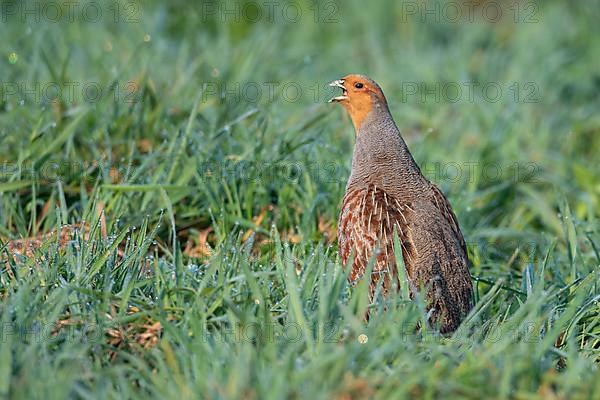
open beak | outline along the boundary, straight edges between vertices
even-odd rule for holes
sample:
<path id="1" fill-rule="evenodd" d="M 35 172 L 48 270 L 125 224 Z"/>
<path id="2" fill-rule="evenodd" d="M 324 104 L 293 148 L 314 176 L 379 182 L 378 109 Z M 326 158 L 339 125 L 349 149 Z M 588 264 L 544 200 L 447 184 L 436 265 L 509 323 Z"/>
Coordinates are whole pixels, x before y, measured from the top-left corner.
<path id="1" fill-rule="evenodd" d="M 348 98 L 347 93 L 347 91 L 344 85 L 344 81 L 343 79 L 339 79 L 334 81 L 329 84 L 330 87 L 336 87 L 342 89 L 342 95 L 335 97 L 332 98 L 328 101 L 329 103 L 334 102 L 338 102 L 349 99 Z"/>

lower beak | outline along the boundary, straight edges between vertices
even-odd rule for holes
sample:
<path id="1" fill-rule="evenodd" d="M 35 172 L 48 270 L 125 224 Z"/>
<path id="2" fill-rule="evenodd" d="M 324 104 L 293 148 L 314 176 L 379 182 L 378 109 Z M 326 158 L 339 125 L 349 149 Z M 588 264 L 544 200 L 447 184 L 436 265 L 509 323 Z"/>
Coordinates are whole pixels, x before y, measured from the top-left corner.
<path id="1" fill-rule="evenodd" d="M 335 97 L 332 98 L 328 101 L 329 103 L 334 102 L 339 102 L 348 99 L 347 95 L 347 91 L 344 85 L 344 81 L 343 79 L 339 79 L 334 81 L 329 84 L 330 87 L 336 87 L 342 89 L 342 95 Z"/>

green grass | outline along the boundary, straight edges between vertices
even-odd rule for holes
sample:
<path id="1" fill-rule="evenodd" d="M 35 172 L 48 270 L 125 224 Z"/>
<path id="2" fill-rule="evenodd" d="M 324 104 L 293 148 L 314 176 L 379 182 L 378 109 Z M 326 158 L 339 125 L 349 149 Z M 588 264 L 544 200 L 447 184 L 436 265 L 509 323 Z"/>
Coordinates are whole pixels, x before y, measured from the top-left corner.
<path id="1" fill-rule="evenodd" d="M 292 23 L 281 16 L 283 4 L 276 7 L 273 21 L 264 13 L 259 22 L 229 17 L 183 2 L 143 2 L 135 12 L 136 22 L 124 23 L 126 2 L 120 2 L 119 24 L 109 3 L 102 4 L 103 18 L 94 23 L 85 20 L 35 23 L 2 13 L 0 56 L 0 253 L 7 240 L 47 233 L 63 223 L 90 222 L 90 241 L 76 235 L 69 247 L 57 251 L 56 240 L 48 240 L 34 259 L 22 259 L 0 268 L 0 395 L 9 398 L 365 398 L 598 398 L 600 229 L 600 100 L 600 18 L 598 2 L 539 2 L 534 23 L 525 23 L 523 13 L 516 24 L 508 5 L 500 22 L 485 22 L 476 8 L 474 22 L 455 23 L 407 15 L 406 3 L 346 1 L 320 4 L 317 24 L 313 2 L 301 0 L 302 18 Z M 393 299 L 365 325 L 366 287 L 349 289 L 337 255 L 334 227 L 350 166 L 353 138 L 352 126 L 340 107 L 326 104 L 328 82 L 353 71 L 369 74 L 383 86 L 396 120 L 423 171 L 448 194 L 468 242 L 477 307 L 453 337 L 442 337 L 430 330 L 414 330 L 423 319 L 423 303 Z M 469 100 L 465 81 L 500 86 L 503 95 L 495 102 L 477 90 Z M 423 83 L 426 88 L 461 86 L 461 98 L 410 92 Z M 20 93 L 23 88 L 52 97 L 52 83 L 76 88 L 53 101 Z M 82 95 L 83 87 L 102 87 L 103 97 L 94 103 Z M 102 237 L 97 209 L 104 208 L 108 236 Z"/>

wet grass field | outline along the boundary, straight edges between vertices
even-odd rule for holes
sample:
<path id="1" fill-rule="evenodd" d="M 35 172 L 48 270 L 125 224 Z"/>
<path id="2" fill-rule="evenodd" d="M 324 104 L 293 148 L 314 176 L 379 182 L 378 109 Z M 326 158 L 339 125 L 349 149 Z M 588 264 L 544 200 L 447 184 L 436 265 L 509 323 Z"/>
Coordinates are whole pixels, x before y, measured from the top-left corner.
<path id="1" fill-rule="evenodd" d="M 600 3 L 592 2 L 380 2 L 297 2 L 74 2 L 2 2 L 0 32 L 0 254 L 0 395 L 10 398 L 211 398 L 256 399 L 462 398 L 567 399 L 598 397 L 600 229 Z M 401 295 L 373 305 L 374 317 L 365 324 L 366 286 L 350 289 L 337 255 L 336 220 L 350 168 L 354 131 L 341 107 L 325 103 L 335 93 L 326 83 L 352 72 L 367 74 L 381 84 L 397 123 L 423 173 L 442 188 L 452 204 L 468 244 L 477 307 L 453 336 L 445 337 L 423 327 L 424 304 Z"/>

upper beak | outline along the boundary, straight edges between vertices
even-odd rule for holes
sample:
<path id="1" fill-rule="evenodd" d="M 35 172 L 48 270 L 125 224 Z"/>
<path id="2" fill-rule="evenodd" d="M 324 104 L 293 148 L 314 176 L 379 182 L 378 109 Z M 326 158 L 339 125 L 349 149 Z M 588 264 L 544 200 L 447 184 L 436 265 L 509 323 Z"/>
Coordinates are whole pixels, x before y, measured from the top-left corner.
<path id="1" fill-rule="evenodd" d="M 343 89 L 342 90 L 342 95 L 335 97 L 331 98 L 328 102 L 330 103 L 333 102 L 337 102 L 348 99 L 347 95 L 347 91 L 344 85 L 344 79 L 339 79 L 329 83 L 330 88 L 331 87 L 335 87 Z"/>

